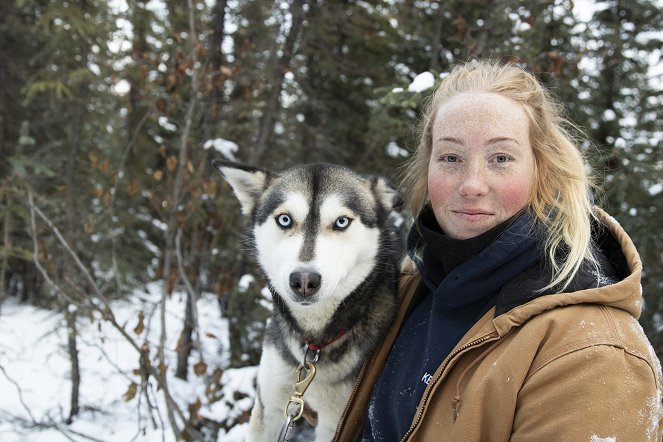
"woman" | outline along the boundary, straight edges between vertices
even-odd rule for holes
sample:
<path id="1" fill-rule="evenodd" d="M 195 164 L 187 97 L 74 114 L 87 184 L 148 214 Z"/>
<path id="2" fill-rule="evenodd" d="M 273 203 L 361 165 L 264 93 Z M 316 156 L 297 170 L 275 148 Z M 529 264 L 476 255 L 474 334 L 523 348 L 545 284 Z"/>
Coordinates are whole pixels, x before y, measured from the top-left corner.
<path id="1" fill-rule="evenodd" d="M 644 441 L 661 439 L 661 371 L 658 360 L 638 323 L 641 307 L 640 278 L 642 266 L 633 243 L 616 221 L 591 204 L 590 183 L 581 154 L 564 127 L 558 108 L 534 77 L 518 67 L 485 61 L 457 66 L 436 91 L 424 118 L 420 143 L 406 170 L 404 184 L 416 221 L 408 239 L 408 251 L 417 268 L 404 271 L 401 283 L 401 309 L 391 332 L 371 360 L 366 363 L 337 432 L 336 440 L 499 441 Z"/>

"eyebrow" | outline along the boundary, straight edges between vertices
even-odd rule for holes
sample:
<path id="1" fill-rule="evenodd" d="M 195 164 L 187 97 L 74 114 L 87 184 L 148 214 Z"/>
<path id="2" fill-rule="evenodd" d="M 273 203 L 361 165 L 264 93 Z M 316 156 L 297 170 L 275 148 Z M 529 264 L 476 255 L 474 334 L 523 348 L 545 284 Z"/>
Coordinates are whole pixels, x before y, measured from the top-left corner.
<path id="1" fill-rule="evenodd" d="M 489 139 L 487 144 L 495 144 L 501 142 L 507 141 L 511 141 L 519 145 L 520 143 L 515 138 L 507 137 L 497 137 Z M 442 141 L 446 141 L 461 145 L 465 145 L 463 141 L 457 138 L 453 137 L 443 137 L 437 140 L 438 142 Z"/>
<path id="2" fill-rule="evenodd" d="M 507 137 L 497 137 L 490 139 L 488 142 L 488 144 L 493 144 L 505 141 L 511 141 L 516 143 L 517 144 L 521 144 L 515 138 Z"/>
<path id="3" fill-rule="evenodd" d="M 443 137 L 439 139 L 438 138 L 437 142 L 443 141 L 447 141 L 452 142 L 456 144 L 464 145 L 464 143 L 459 139 L 452 137 Z"/>

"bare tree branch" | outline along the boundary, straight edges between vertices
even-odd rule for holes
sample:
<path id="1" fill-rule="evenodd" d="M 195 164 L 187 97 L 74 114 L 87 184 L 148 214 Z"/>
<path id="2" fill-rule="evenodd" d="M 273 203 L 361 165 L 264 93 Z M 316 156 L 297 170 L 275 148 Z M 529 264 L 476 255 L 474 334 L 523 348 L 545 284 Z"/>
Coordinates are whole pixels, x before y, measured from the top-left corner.
<path id="1" fill-rule="evenodd" d="M 7 373 L 3 366 L 0 364 L 0 370 L 8 381 L 15 387 L 18 395 L 19 401 L 26 412 L 32 421 L 35 425 L 37 422 L 36 418 L 32 414 L 23 397 L 21 389 L 17 382 L 12 379 Z"/>
<path id="2" fill-rule="evenodd" d="M 157 381 L 158 387 L 162 390 L 172 430 L 177 440 L 182 438 L 177 420 L 178 418 L 181 422 L 191 440 L 202 441 L 202 436 L 194 429 L 188 427 L 185 415 L 170 393 L 166 375 L 166 367 L 165 356 L 159 359 L 157 368 L 150 363 L 147 344 L 139 345 L 117 321 L 111 309 L 110 304 L 94 281 L 91 275 L 54 224 L 36 205 L 31 191 L 28 191 L 28 200 L 31 217 L 31 226 L 33 233 L 34 262 L 42 275 L 50 286 L 74 305 L 81 306 L 81 301 L 72 298 L 53 281 L 41 264 L 38 258 L 40 253 L 38 245 L 36 219 L 37 214 L 55 235 L 60 243 L 71 256 L 79 270 L 83 273 L 93 292 L 95 297 L 103 303 L 103 308 L 95 303 L 91 298 L 87 298 L 89 308 L 102 314 L 102 318 L 110 323 L 141 356 L 141 369 L 145 371 L 145 382 L 150 375 Z M 162 340 L 165 335 L 165 314 L 161 314 Z M 165 311 L 165 305 L 161 305 L 161 312 Z M 161 303 L 165 304 L 166 300 L 164 296 Z"/>
<path id="3" fill-rule="evenodd" d="M 5 416 L 2 420 L 13 420 L 20 423 L 20 425 L 33 429 L 35 428 L 46 429 L 52 429 L 57 431 L 70 441 L 77 442 L 69 435 L 74 435 L 95 442 L 104 442 L 103 440 L 68 428 L 48 417 L 46 422 L 39 421 L 32 413 L 23 396 L 21 388 L 19 384 L 15 380 L 11 378 L 2 365 L 0 365 L 0 371 L 4 376 L 16 389 L 19 401 L 24 410 L 29 417 L 29 421 L 19 416 Z"/>

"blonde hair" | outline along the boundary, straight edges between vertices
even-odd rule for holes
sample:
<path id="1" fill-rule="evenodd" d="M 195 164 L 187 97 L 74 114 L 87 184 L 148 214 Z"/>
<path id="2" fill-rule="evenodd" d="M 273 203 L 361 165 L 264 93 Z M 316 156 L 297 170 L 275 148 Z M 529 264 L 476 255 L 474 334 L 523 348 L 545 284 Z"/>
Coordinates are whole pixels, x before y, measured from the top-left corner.
<path id="1" fill-rule="evenodd" d="M 545 289 L 555 287 L 562 291 L 573 278 L 585 259 L 596 266 L 596 260 L 592 251 L 590 227 L 591 219 L 594 215 L 591 200 L 592 181 L 587 173 L 584 159 L 568 129 L 575 127 L 562 117 L 561 108 L 532 74 L 517 66 L 484 59 L 457 65 L 441 83 L 427 104 L 420 125 L 419 143 L 413 155 L 403 170 L 402 186 L 404 195 L 409 199 L 412 212 L 416 217 L 429 200 L 427 184 L 427 172 L 432 150 L 432 128 L 439 107 L 458 94 L 466 92 L 495 93 L 513 100 L 521 105 L 529 120 L 530 143 L 535 157 L 534 184 L 529 201 L 525 208 L 547 229 L 545 248 L 548 261 L 552 269 L 552 280 Z"/>

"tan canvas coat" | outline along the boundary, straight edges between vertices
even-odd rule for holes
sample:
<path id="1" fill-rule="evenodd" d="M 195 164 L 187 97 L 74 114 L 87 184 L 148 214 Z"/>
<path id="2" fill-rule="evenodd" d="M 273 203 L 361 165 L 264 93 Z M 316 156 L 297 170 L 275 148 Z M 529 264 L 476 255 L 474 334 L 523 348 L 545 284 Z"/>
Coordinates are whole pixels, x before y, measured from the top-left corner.
<path id="1" fill-rule="evenodd" d="M 661 441 L 663 415 L 661 400 L 662 381 L 660 364 L 637 320 L 641 311 L 641 261 L 632 241 L 615 220 L 601 212 L 604 222 L 620 244 L 630 270 L 630 275 L 617 283 L 599 288 L 540 297 L 496 317 L 492 309 L 472 327 L 438 368 L 424 393 L 410 429 L 403 440 L 412 441 Z M 419 279 L 415 272 L 402 276 L 401 287 L 402 302 L 397 320 L 383 344 L 364 366 L 337 431 L 335 440 L 344 442 L 355 441 L 361 437 L 368 400 L 407 311 Z"/>

